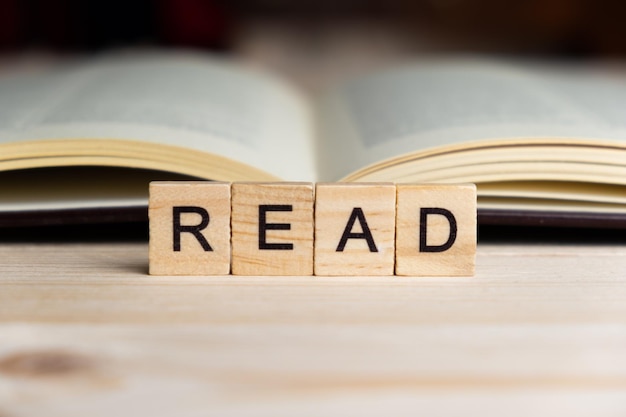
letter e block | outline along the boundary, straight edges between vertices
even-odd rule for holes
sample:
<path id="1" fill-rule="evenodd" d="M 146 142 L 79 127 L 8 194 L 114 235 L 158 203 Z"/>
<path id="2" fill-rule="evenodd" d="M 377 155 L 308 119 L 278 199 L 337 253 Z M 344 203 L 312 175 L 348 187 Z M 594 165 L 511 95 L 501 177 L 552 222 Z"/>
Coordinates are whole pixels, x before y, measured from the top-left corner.
<path id="1" fill-rule="evenodd" d="M 149 209 L 150 233 L 149 256 L 149 273 L 153 275 L 225 275 L 230 273 L 230 184 L 223 182 L 196 182 L 151 182 L 150 187 Z"/>
<path id="2" fill-rule="evenodd" d="M 429 184 L 425 185 L 397 184 L 396 252 L 396 274 L 407 276 L 469 276 L 474 275 L 476 247 L 476 218 L 477 214 L 476 203 L 476 188 L 473 184 L 457 185 Z"/>
<path id="3" fill-rule="evenodd" d="M 233 275 L 313 275 L 313 184 L 292 182 L 270 183 L 254 183 L 240 182 L 232 184 L 232 249 L 233 253 L 232 270 Z"/>
<path id="4" fill-rule="evenodd" d="M 318 183 L 316 189 L 315 218 L 315 274 L 331 276 L 344 275 L 393 275 L 394 267 L 394 238 L 396 189 L 392 183 Z"/>

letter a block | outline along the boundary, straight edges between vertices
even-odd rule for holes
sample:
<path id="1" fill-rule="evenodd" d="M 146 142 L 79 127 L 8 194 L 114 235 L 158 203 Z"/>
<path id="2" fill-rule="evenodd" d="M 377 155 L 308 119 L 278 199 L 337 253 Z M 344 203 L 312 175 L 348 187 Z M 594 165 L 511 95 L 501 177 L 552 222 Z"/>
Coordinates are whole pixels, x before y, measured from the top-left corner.
<path id="1" fill-rule="evenodd" d="M 150 187 L 149 209 L 150 231 L 149 260 L 149 273 L 153 275 L 225 275 L 230 273 L 230 184 L 222 182 L 208 182 L 151 182 Z"/>
<path id="2" fill-rule="evenodd" d="M 476 246 L 476 188 L 473 184 L 463 185 L 419 185 L 397 184 L 396 252 L 396 275 L 413 276 L 470 276 L 474 274 Z"/>
<path id="3" fill-rule="evenodd" d="M 396 189 L 392 183 L 380 183 L 376 184 L 366 183 L 347 184 L 337 183 L 319 183 L 316 188 L 315 219 L 315 275 L 394 275 L 394 237 Z"/>
<path id="4" fill-rule="evenodd" d="M 313 183 L 243 183 L 232 184 L 232 249 L 233 253 L 232 270 L 233 275 L 313 275 Z"/>

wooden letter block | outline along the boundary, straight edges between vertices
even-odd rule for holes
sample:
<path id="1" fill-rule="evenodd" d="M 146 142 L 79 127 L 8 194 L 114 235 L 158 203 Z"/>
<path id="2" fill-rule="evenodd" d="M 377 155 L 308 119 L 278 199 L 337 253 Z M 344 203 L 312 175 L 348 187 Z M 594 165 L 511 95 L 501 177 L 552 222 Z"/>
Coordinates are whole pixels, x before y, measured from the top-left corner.
<path id="1" fill-rule="evenodd" d="M 474 274 L 477 235 L 476 234 L 476 187 L 472 185 L 419 185 L 397 184 L 396 252 L 396 275 L 427 276 L 470 276 Z"/>
<path id="2" fill-rule="evenodd" d="M 242 183 L 232 184 L 232 273 L 236 275 L 313 275 L 313 183 Z"/>
<path id="3" fill-rule="evenodd" d="M 225 275 L 230 273 L 230 184 L 222 182 L 151 182 L 150 187 L 149 209 L 150 231 L 149 260 L 149 273 L 153 275 Z"/>
<path id="4" fill-rule="evenodd" d="M 392 183 L 357 183 L 353 184 L 339 183 L 319 183 L 316 188 L 315 217 L 315 275 L 393 275 L 394 267 L 394 234 L 396 189 Z"/>

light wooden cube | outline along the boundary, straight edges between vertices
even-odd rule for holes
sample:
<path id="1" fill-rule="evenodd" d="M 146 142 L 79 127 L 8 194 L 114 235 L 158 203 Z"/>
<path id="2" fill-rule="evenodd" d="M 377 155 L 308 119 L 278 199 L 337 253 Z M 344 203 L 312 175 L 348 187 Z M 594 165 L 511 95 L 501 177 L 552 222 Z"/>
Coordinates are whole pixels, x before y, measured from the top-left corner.
<path id="1" fill-rule="evenodd" d="M 316 189 L 315 216 L 315 274 L 331 276 L 342 275 L 394 275 L 394 237 L 396 189 L 392 183 L 318 183 Z"/>
<path id="2" fill-rule="evenodd" d="M 242 183 L 232 184 L 232 271 L 233 275 L 313 275 L 313 184 L 292 182 L 270 183 Z"/>
<path id="3" fill-rule="evenodd" d="M 149 189 L 150 194 L 149 203 L 150 234 L 149 255 L 149 273 L 153 275 L 229 275 L 231 254 L 230 241 L 230 199 L 231 195 L 229 182 L 198 182 L 151 182 Z"/>
<path id="4" fill-rule="evenodd" d="M 477 239 L 476 226 L 476 188 L 474 184 L 462 185 L 445 185 L 433 184 L 425 185 L 397 184 L 396 253 L 396 275 L 413 276 L 470 276 L 474 274 Z"/>

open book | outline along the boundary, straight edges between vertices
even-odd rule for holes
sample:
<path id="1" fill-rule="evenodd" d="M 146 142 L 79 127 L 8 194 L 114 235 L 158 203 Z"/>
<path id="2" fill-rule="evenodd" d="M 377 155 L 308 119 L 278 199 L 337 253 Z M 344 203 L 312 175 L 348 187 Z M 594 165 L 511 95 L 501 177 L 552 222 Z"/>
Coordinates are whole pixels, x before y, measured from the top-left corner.
<path id="1" fill-rule="evenodd" d="M 429 61 L 345 82 L 316 97 L 306 97 L 274 78 L 205 55 L 181 54 L 139 56 L 117 55 L 43 71 L 0 76 L 0 225 L 121 221 L 146 218 L 147 182 L 152 179 L 200 178 L 217 180 L 366 181 L 477 183 L 480 223 L 540 224 L 626 227 L 626 81 L 606 71 L 576 68 L 519 66 L 467 59 Z"/>

